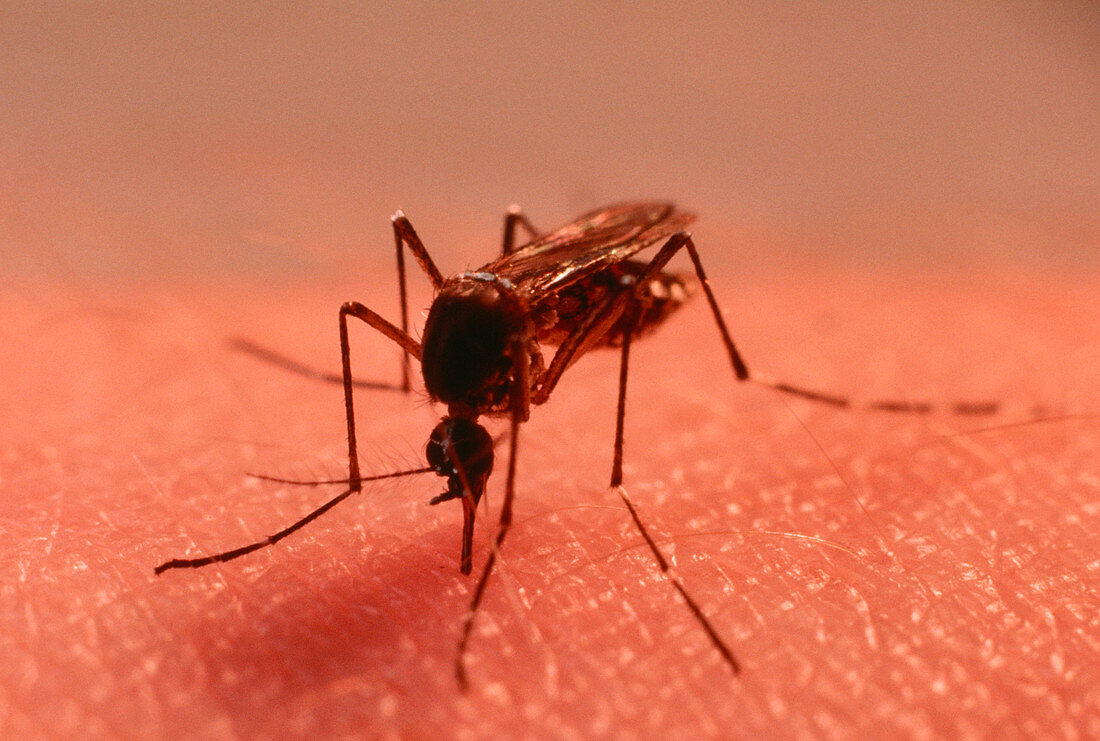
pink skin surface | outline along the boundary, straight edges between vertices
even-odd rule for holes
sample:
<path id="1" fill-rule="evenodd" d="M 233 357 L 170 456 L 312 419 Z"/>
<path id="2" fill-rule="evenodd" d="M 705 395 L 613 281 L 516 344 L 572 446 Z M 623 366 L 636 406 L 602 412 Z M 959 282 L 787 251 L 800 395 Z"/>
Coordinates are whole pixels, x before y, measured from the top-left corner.
<path id="1" fill-rule="evenodd" d="M 0 496 L 0 739 L 586 738 L 1100 738 L 1100 246 L 1100 133 L 1096 3 L 631 3 L 546 3 L 527 13 L 516 3 L 269 3 L 5 4 L 0 8 Z M 705 303 L 698 297 L 634 350 L 627 411 L 624 485 L 677 572 L 744 667 L 736 679 L 662 575 L 609 483 L 619 356 L 609 351 L 583 357 L 521 431 L 514 523 L 469 646 L 470 691 L 460 694 L 453 675 L 454 650 L 475 579 L 459 574 L 460 505 L 427 506 L 445 482 L 429 475 L 374 485 L 276 546 L 224 565 L 153 576 L 158 563 L 241 546 L 284 527 L 340 491 L 261 482 L 248 474 L 338 479 L 347 469 L 342 392 L 231 350 L 239 336 L 331 373 L 339 370 L 337 307 L 351 299 L 398 319 L 389 214 L 403 207 L 445 274 L 480 266 L 497 254 L 502 211 L 514 200 L 544 229 L 616 199 L 671 199 L 701 214 L 693 233 L 732 331 L 751 370 L 826 391 L 868 398 L 1004 402 L 995 418 L 840 411 L 735 382 Z M 356 397 L 364 474 L 418 467 L 439 414 L 418 385 L 413 395 L 364 391 Z M 394 381 L 398 350 L 364 326 L 351 327 L 356 376 Z M 475 572 L 485 561 L 501 499 L 507 453 L 501 447 L 475 537 Z M 410 280 L 417 331 L 432 298 L 420 274 Z"/>
<path id="2" fill-rule="evenodd" d="M 228 350 L 227 338 L 244 336 L 331 371 L 338 367 L 335 309 L 353 286 L 121 292 L 98 304 L 54 288 L 5 296 L 3 344 L 23 350 L 7 362 L 2 506 L 3 661 L 0 675 L 5 735 L 50 737 L 513 736 L 535 731 L 548 736 L 846 736 L 861 731 L 912 736 L 1097 734 L 1097 545 L 1100 430 L 1093 415 L 1100 351 L 1094 280 L 956 277 L 918 282 L 872 273 L 777 274 L 740 286 L 720 269 L 714 283 L 750 365 L 805 384 L 865 396 L 1005 400 L 1007 410 L 993 418 L 912 417 L 833 410 L 734 382 L 703 301 L 694 301 L 635 349 L 628 404 L 625 485 L 680 574 L 745 668 L 735 679 L 654 565 L 608 481 L 618 356 L 608 351 L 585 357 L 521 432 L 516 519 L 471 642 L 469 693 L 459 693 L 452 672 L 455 643 L 473 582 L 458 573 L 459 505 L 426 506 L 443 482 L 431 476 L 375 486 L 274 548 L 226 564 L 153 576 L 152 567 L 169 558 L 235 547 L 279 529 L 338 491 L 258 482 L 246 472 L 305 478 L 339 476 L 345 470 L 341 392 Z M 437 411 L 420 393 L 359 393 L 361 456 L 367 473 L 417 466 Z M 396 350 L 365 330 L 353 332 L 355 368 L 362 378 L 393 378 Z M 475 541 L 475 571 L 483 563 L 503 480 L 502 448 Z M 357 294 L 380 308 L 396 302 L 389 290 Z"/>

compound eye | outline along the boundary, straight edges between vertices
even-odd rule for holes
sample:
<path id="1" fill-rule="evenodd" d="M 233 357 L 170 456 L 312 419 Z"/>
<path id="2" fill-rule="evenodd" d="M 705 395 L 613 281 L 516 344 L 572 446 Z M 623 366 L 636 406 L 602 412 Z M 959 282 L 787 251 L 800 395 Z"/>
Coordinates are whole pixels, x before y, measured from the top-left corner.
<path id="1" fill-rule="evenodd" d="M 449 435 L 449 430 L 446 422 L 442 422 L 433 429 L 426 447 L 426 456 L 428 464 L 441 476 L 451 476 L 455 474 L 454 468 L 447 455 L 444 441 Z"/>
<path id="2" fill-rule="evenodd" d="M 458 473 L 454 463 L 447 452 L 449 448 L 465 469 L 465 474 L 472 482 L 488 475 L 492 468 L 493 460 L 492 438 L 479 424 L 463 418 L 446 418 L 433 429 L 426 447 L 427 462 L 438 475 L 448 477 L 457 477 Z"/>

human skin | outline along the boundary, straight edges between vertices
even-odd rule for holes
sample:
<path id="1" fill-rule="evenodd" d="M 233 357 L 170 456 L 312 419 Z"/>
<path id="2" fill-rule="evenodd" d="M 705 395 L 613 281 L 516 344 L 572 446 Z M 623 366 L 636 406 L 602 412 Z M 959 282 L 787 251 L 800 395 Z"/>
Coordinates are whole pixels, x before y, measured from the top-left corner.
<path id="1" fill-rule="evenodd" d="M 1095 276 L 1012 272 L 927 274 L 829 270 L 756 271 L 750 281 L 725 267 L 713 271 L 717 294 L 749 366 L 793 382 L 860 397 L 1004 401 L 996 417 L 908 416 L 833 409 L 734 381 L 704 301 L 694 300 L 632 354 L 626 425 L 626 488 L 687 587 L 743 666 L 735 678 L 659 571 L 608 483 L 619 356 L 595 352 L 571 368 L 551 399 L 521 429 L 514 524 L 476 624 L 468 657 L 470 689 L 462 694 L 454 678 L 455 645 L 474 581 L 457 570 L 461 513 L 458 504 L 426 505 L 444 484 L 432 475 L 372 487 L 278 545 L 230 563 L 152 575 L 161 561 L 237 547 L 283 527 L 339 491 L 259 482 L 249 472 L 297 478 L 340 477 L 346 465 L 342 392 L 233 351 L 228 341 L 242 336 L 330 372 L 338 367 L 336 307 L 352 297 L 395 317 L 386 283 L 226 284 L 173 288 L 121 286 L 88 295 L 64 286 L 21 286 L 3 296 L 6 395 L 2 478 L 0 734 L 6 737 L 613 737 L 1092 737 L 1100 735 L 1097 647 L 1098 428 L 1095 417 L 1100 345 Z M 358 392 L 358 429 L 365 474 L 420 466 L 427 434 L 443 411 L 415 393 Z M 361 379 L 395 379 L 397 350 L 365 327 L 353 327 L 353 364 Z M 475 540 L 475 576 L 483 563 L 500 501 L 507 452 L 502 444 Z M 412 305 L 426 307 L 431 297 L 418 288 Z"/>
<path id="2" fill-rule="evenodd" d="M 540 3 L 293 3 L 6 3 L 0 6 L 0 658 L 0 739 L 354 737 L 1098 738 L 1097 438 L 1100 140 L 1097 3 Z M 1004 401 L 996 417 L 904 416 L 830 409 L 735 382 L 704 303 L 697 299 L 634 350 L 627 412 L 625 486 L 684 583 L 743 667 L 735 678 L 655 565 L 615 494 L 609 491 L 618 357 L 608 352 L 582 358 L 520 432 L 515 519 L 469 645 L 467 694 L 453 680 L 456 639 L 499 512 L 506 460 L 502 446 L 475 537 L 475 576 L 458 573 L 460 506 L 427 504 L 445 483 L 432 475 L 372 486 L 276 546 L 226 564 L 153 576 L 157 563 L 236 547 L 284 527 L 341 490 L 260 482 L 248 474 L 337 479 L 347 470 L 342 393 L 231 350 L 238 336 L 329 372 L 338 370 L 337 307 L 351 298 L 397 319 L 389 214 L 404 207 L 445 274 L 481 265 L 499 249 L 499 215 L 515 199 L 545 229 L 608 201 L 668 197 L 701 215 L 692 229 L 721 304 L 750 369 L 827 391 L 871 397 Z M 417 386 L 412 395 L 361 392 L 356 398 L 363 471 L 374 474 L 422 465 L 425 440 L 441 414 Z M 357 377 L 394 380 L 397 349 L 364 326 L 352 326 Z M 431 303 L 419 274 L 411 282 L 417 311 Z"/>

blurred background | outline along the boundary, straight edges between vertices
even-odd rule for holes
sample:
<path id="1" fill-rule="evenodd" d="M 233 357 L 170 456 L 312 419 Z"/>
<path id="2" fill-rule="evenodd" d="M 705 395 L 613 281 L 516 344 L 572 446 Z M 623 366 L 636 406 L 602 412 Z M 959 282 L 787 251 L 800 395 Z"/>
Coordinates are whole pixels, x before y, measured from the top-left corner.
<path id="1" fill-rule="evenodd" d="M 547 229 L 591 207 L 626 198 L 672 198 L 698 211 L 712 261 L 979 267 L 991 263 L 1072 269 L 1097 267 L 1100 250 L 1100 5 L 1068 2 L 825 3 L 351 3 L 5 3 L 0 18 L 0 268 L 6 279 L 53 275 L 75 280 L 162 280 L 240 276 L 269 280 L 367 270 L 373 257 L 391 265 L 388 214 L 404 208 L 447 272 L 488 259 L 507 204 L 520 202 Z"/>

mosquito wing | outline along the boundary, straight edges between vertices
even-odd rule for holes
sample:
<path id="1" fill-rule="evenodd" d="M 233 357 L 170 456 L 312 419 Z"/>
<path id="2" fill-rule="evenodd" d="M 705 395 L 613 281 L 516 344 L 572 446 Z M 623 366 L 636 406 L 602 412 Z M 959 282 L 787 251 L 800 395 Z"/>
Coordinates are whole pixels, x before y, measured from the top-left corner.
<path id="1" fill-rule="evenodd" d="M 553 232 L 540 237 L 485 266 L 481 270 L 509 280 L 519 290 L 536 296 L 555 291 L 611 265 L 627 259 L 639 251 L 682 230 L 695 219 L 695 214 L 677 209 L 674 204 L 663 202 L 634 202 L 614 205 L 587 213 L 571 223 Z"/>

